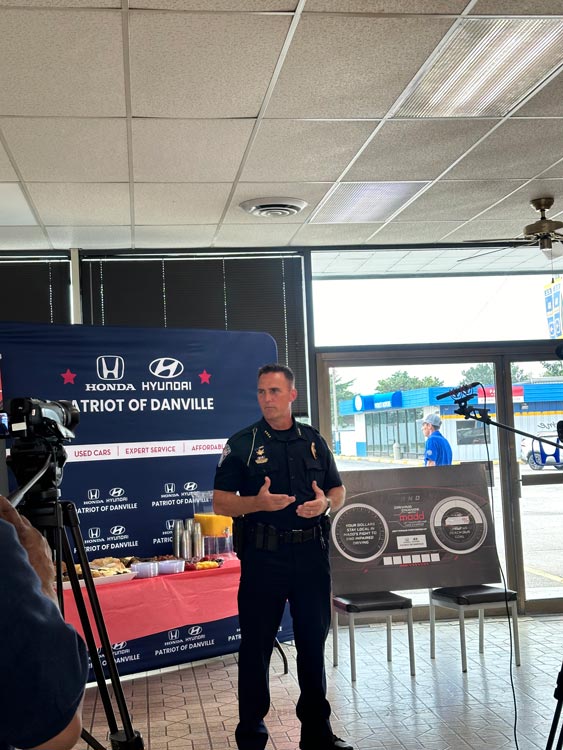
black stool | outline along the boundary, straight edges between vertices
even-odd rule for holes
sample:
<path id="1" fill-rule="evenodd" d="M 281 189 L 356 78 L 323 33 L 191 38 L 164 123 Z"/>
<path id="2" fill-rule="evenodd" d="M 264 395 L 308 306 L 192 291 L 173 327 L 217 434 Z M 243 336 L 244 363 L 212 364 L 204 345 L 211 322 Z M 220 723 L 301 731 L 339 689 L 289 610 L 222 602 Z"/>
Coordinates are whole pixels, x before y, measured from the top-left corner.
<path id="1" fill-rule="evenodd" d="M 361 617 L 369 616 L 374 614 L 387 618 L 387 660 L 392 661 L 392 641 L 391 637 L 392 615 L 401 612 L 406 612 L 409 644 L 410 674 L 415 676 L 415 662 L 412 605 L 412 599 L 389 592 L 376 592 L 333 596 L 332 600 L 333 608 L 333 665 L 338 666 L 338 613 L 348 616 L 351 669 L 351 680 L 356 682 L 355 641 L 355 621 Z"/>
<path id="2" fill-rule="evenodd" d="M 467 672 L 465 628 L 465 612 L 478 610 L 479 619 L 479 653 L 484 653 L 484 610 L 508 606 L 512 619 L 515 661 L 516 666 L 520 666 L 520 654 L 517 605 L 517 592 L 510 590 L 505 591 L 503 588 L 484 585 L 452 587 L 434 589 L 429 591 L 430 619 L 430 657 L 435 659 L 435 605 L 456 610 L 459 618 L 462 665 L 462 671 Z"/>

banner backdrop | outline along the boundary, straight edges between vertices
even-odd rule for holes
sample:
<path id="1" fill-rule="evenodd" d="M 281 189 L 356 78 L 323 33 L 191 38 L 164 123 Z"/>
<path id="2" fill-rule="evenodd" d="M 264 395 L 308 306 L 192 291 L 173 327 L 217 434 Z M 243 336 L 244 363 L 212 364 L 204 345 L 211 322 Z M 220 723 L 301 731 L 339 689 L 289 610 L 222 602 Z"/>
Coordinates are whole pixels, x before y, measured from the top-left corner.
<path id="1" fill-rule="evenodd" d="M 331 560 L 334 595 L 490 583 L 496 583 L 500 576 L 484 466 L 477 464 L 449 466 L 349 472 L 340 473 L 348 494 L 346 502 L 334 517 L 331 529 Z"/>
<path id="2" fill-rule="evenodd" d="M 174 519 L 193 517 L 194 512 L 210 512 L 215 468 L 228 436 L 260 417 L 256 396 L 256 374 L 260 365 L 277 360 L 276 344 L 270 334 L 258 333 L 171 329 L 45 325 L 0 323 L 0 349 L 4 400 L 23 396 L 47 401 L 70 400 L 80 409 L 80 419 L 75 439 L 65 447 L 68 456 L 61 487 L 61 499 L 76 503 L 88 558 L 172 554 L 172 531 Z M 205 658 L 205 648 L 200 648 L 194 658 Z M 139 663 L 141 669 L 151 668 Z"/>

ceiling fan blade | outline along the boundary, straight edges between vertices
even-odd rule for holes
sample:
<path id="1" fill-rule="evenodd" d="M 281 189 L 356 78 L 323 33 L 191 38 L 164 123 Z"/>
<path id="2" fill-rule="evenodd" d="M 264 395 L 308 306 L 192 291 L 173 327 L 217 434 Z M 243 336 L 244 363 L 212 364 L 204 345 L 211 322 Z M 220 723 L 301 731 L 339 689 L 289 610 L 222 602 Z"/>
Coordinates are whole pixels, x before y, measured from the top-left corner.
<path id="1" fill-rule="evenodd" d="M 492 239 L 486 238 L 488 239 L 466 240 L 461 241 L 467 243 L 471 242 L 473 244 L 480 243 L 484 245 L 491 243 L 499 244 L 503 243 L 503 246 L 515 246 L 523 244 L 530 244 L 530 240 L 525 238 L 509 238 L 511 239 L 504 238 Z"/>
<path id="2" fill-rule="evenodd" d="M 507 244 L 502 247 L 498 247 L 483 253 L 480 253 L 457 260 L 456 262 L 461 262 L 472 259 L 486 256 L 507 248 L 509 247 L 522 246 L 533 246 L 537 244 L 537 240 L 535 239 L 531 241 L 529 240 L 524 240 L 515 244 Z M 562 240 L 563 242 L 563 235 Z"/>

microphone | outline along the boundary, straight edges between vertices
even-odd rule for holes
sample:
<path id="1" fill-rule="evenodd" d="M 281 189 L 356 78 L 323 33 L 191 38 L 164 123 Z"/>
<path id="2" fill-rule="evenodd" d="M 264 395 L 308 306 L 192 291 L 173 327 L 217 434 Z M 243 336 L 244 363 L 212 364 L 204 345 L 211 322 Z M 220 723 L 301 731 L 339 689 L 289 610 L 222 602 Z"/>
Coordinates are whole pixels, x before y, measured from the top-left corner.
<path id="1" fill-rule="evenodd" d="M 558 440 L 563 441 L 563 421 L 558 421 L 557 424 L 557 434 Z"/>
<path id="2" fill-rule="evenodd" d="M 452 396 L 452 397 L 471 390 L 479 386 L 481 384 L 478 382 L 473 382 L 473 383 L 462 385 L 436 396 L 436 400 L 440 400 Z M 563 421 L 562 423 L 562 432 L 563 430 Z"/>

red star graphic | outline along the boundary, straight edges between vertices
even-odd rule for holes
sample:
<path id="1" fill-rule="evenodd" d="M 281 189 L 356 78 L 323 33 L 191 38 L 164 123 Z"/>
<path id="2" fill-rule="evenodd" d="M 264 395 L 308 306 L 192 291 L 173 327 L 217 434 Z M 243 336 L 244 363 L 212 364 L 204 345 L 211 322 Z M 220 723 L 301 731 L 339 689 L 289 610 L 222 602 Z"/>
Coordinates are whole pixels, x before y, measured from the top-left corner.
<path id="1" fill-rule="evenodd" d="M 208 372 L 204 369 L 203 373 L 199 373 L 200 380 L 200 384 L 210 384 L 210 382 L 211 374 L 207 373 Z"/>
<path id="2" fill-rule="evenodd" d="M 66 371 L 67 372 L 61 373 L 61 377 L 63 378 L 63 384 L 75 384 L 75 379 L 77 375 L 76 373 L 72 373 L 68 367 Z"/>

